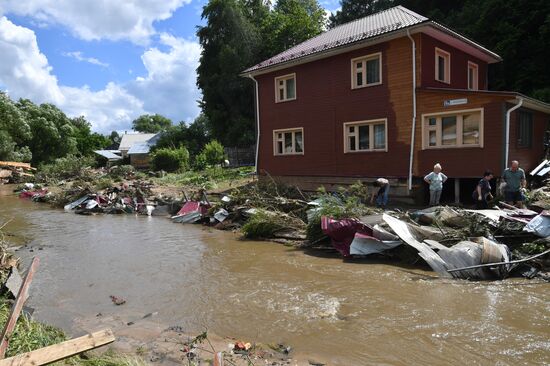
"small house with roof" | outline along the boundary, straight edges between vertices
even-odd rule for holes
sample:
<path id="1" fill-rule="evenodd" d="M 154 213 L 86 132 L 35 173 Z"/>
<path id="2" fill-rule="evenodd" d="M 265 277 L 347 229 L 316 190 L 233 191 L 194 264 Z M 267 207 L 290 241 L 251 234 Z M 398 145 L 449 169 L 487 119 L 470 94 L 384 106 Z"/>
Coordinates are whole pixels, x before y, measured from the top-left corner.
<path id="1" fill-rule="evenodd" d="M 438 161 L 450 179 L 442 193 L 449 200 L 459 200 L 461 195 L 469 195 L 485 170 L 493 170 L 497 176 L 513 160 L 518 160 L 526 170 L 534 168 L 543 157 L 543 137 L 550 120 L 550 105 L 518 93 L 488 90 L 488 66 L 502 61 L 499 55 L 445 26 L 401 6 L 397 6 L 381 12 L 338 26 L 247 69 L 241 74 L 255 81 L 257 137 L 256 166 L 260 175 L 268 174 L 282 181 L 313 189 L 321 185 L 328 187 L 385 177 L 391 181 L 393 194 L 410 197 L 425 189 L 422 178 Z"/>

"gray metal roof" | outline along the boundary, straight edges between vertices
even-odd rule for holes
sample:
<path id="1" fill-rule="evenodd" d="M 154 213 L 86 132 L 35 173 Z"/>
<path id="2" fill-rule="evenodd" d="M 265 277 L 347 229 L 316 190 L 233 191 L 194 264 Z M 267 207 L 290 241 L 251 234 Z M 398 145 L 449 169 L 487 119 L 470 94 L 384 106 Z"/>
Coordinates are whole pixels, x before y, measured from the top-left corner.
<path id="1" fill-rule="evenodd" d="M 122 159 L 122 157 L 118 155 L 116 155 L 113 151 L 109 150 L 97 150 L 93 152 L 97 154 L 98 154 L 110 160 L 118 160 Z"/>
<path id="2" fill-rule="evenodd" d="M 136 143 L 142 143 L 147 141 L 155 136 L 156 136 L 156 134 L 148 133 L 135 133 L 133 134 L 126 134 L 122 135 L 121 141 L 119 146 L 119 150 L 122 150 L 127 151 Z"/>
<path id="3" fill-rule="evenodd" d="M 135 143 L 128 151 L 128 155 L 137 154 L 148 154 L 150 151 L 151 146 L 146 142 L 145 143 L 141 142 L 139 143 Z"/>
<path id="4" fill-rule="evenodd" d="M 446 27 L 412 11 L 402 6 L 397 6 L 369 16 L 338 26 L 293 47 L 243 71 L 243 74 L 252 74 L 291 62 L 308 62 L 300 59 L 310 58 L 308 56 L 318 55 L 338 49 L 343 49 L 354 44 L 393 32 L 400 31 L 415 26 L 421 27 L 425 25 L 440 33 L 446 33 L 456 41 L 466 45 L 472 52 L 476 52 L 479 57 L 486 57 L 492 62 L 501 61 L 500 56 Z"/>
<path id="5" fill-rule="evenodd" d="M 244 73 L 251 72 L 302 57 L 366 39 L 428 21 L 427 18 L 401 6 L 397 6 L 392 8 L 336 27 L 291 48 L 244 71 Z"/>

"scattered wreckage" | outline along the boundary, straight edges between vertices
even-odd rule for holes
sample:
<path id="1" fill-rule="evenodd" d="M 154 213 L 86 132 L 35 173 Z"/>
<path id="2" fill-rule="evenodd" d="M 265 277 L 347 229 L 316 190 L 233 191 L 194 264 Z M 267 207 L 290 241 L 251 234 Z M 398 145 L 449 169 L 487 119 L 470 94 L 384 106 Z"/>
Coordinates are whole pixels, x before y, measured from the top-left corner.
<path id="1" fill-rule="evenodd" d="M 490 210 L 460 210 L 447 207 L 434 207 L 423 210 L 413 211 L 407 214 L 392 212 L 355 219 L 336 220 L 326 217 L 322 217 L 322 231 L 331 238 L 332 245 L 346 258 L 367 255 L 389 251 L 401 245 L 407 245 L 415 249 L 428 266 L 441 277 L 477 280 L 503 279 L 507 277 L 522 265 L 550 253 L 550 248 L 536 255 L 512 260 L 513 256 L 508 245 L 498 242 L 496 238 L 502 241 L 514 239 L 535 240 L 539 237 L 548 240 L 550 227 L 550 212 L 546 211 L 539 213 L 533 211 L 507 208 Z M 517 224 L 515 235 L 496 236 L 506 222 Z M 469 226 L 484 222 L 487 236 L 469 236 L 476 232 Z M 523 273 L 531 277 L 536 276 L 541 269 L 534 267 L 524 267 Z M 542 277 L 548 278 L 541 273 Z"/>
<path id="2" fill-rule="evenodd" d="M 32 167 L 29 163 L 14 162 L 6 161 L 0 161 L 0 184 L 19 183 L 35 176 L 33 173 L 37 169 Z"/>
<path id="3" fill-rule="evenodd" d="M 66 191 L 66 197 L 75 197 L 64 205 L 65 210 L 85 215 L 127 213 L 170 217 L 174 223 L 196 223 L 226 230 L 240 229 L 246 238 L 271 240 L 300 247 L 325 248 L 327 243 L 345 258 L 384 255 L 402 260 L 421 259 L 441 277 L 477 280 L 501 279 L 518 274 L 530 277 L 548 277 L 550 264 L 544 257 L 550 247 L 550 183 L 531 192 L 531 209 L 519 209 L 501 202 L 493 209 L 473 210 L 441 206 L 405 212 L 377 210 L 361 204 L 360 197 L 346 192 L 342 194 L 320 193 L 313 202 L 298 190 L 291 196 L 276 186 L 270 191 L 257 186 L 246 189 L 235 189 L 226 195 L 209 198 L 201 188 L 189 197 L 184 192 L 182 200 L 167 201 L 152 195 L 151 184 L 137 180 L 130 183 L 122 183 L 97 192 L 82 190 Z M 19 195 L 38 201 L 48 201 L 52 194 L 45 189 L 29 185 Z M 403 251 L 404 246 L 414 250 Z"/>

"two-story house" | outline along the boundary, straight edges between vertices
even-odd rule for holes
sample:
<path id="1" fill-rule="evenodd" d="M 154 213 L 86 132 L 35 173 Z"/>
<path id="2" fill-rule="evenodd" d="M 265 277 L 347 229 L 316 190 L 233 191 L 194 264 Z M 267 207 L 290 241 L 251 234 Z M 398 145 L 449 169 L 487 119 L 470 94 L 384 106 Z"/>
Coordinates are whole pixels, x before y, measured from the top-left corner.
<path id="1" fill-rule="evenodd" d="M 498 177 L 510 160 L 518 160 L 526 171 L 539 163 L 543 155 L 543 136 L 550 120 L 550 105 L 513 92 L 487 91 L 487 70 L 489 64 L 501 62 L 500 56 L 446 27 L 400 6 L 334 28 L 256 65 L 244 71 L 242 75 L 255 80 L 256 97 L 257 147 L 256 166 L 260 174 L 268 174 L 281 180 L 312 189 L 320 185 L 329 186 L 386 177 L 392 182 L 394 194 L 411 196 L 425 189 L 422 178 L 439 162 L 450 179 L 444 192 L 448 199 L 459 199 L 461 194 L 469 196 L 485 170 L 493 170 Z"/>

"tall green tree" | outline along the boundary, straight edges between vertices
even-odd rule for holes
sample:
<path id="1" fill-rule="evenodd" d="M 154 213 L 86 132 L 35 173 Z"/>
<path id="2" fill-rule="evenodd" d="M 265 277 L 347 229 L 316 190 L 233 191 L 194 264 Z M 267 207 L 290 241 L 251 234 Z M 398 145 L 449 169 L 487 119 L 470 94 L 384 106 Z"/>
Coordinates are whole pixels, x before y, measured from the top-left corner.
<path id="1" fill-rule="evenodd" d="M 77 141 L 75 137 L 75 128 L 70 119 L 58 108 L 51 104 L 45 104 L 37 105 L 26 99 L 21 99 L 16 104 L 29 125 L 32 136 L 28 146 L 32 153 L 32 163 L 35 165 L 46 162 L 50 162 L 57 158 L 65 156 L 69 154 L 75 154 L 78 152 L 77 145 Z"/>
<path id="2" fill-rule="evenodd" d="M 143 133 L 156 133 L 166 129 L 172 126 L 172 121 L 164 116 L 157 114 L 152 115 L 146 114 L 139 117 L 132 122 L 132 130 Z"/>
<path id="3" fill-rule="evenodd" d="M 292 47 L 319 34 L 325 29 L 326 25 L 325 11 L 316 0 L 279 0 L 276 4 L 273 10 L 265 20 L 262 25 L 263 44 L 267 49 L 267 54 L 272 56 Z"/>
<path id="4" fill-rule="evenodd" d="M 252 81 L 239 76 L 242 71 L 256 62 L 261 44 L 261 40 L 257 29 L 245 14 L 242 4 L 236 0 L 211 0 L 203 9 L 202 18 L 206 20 L 206 25 L 199 27 L 197 33 L 202 49 L 199 66 L 197 70 L 197 84 L 202 92 L 201 109 L 208 119 L 213 136 L 227 146 L 248 145 L 254 142 L 254 130 L 253 87 Z"/>
<path id="5" fill-rule="evenodd" d="M 208 127 L 208 119 L 204 114 L 200 114 L 191 124 L 187 125 L 185 122 L 181 122 L 177 125 L 171 127 L 164 132 L 159 139 L 156 145 L 156 148 L 169 148 L 176 149 L 180 147 L 186 147 L 191 157 L 194 158 L 211 139 Z"/>
<path id="6" fill-rule="evenodd" d="M 394 6 L 395 0 L 340 0 L 341 9 L 330 15 L 329 20 L 329 26 L 330 28 L 353 21 L 389 8 Z"/>
<path id="7" fill-rule="evenodd" d="M 71 121 L 74 127 L 74 136 L 77 142 L 77 148 L 78 152 L 82 155 L 87 156 L 93 155 L 94 150 L 100 150 L 106 148 L 110 143 L 110 139 L 103 135 L 91 131 L 91 124 L 82 116 L 74 118 Z"/>

